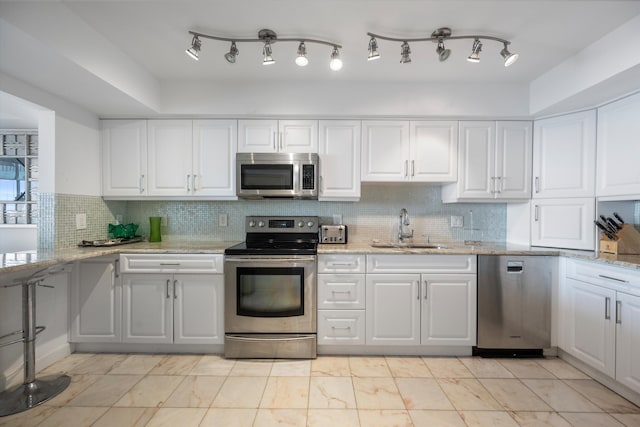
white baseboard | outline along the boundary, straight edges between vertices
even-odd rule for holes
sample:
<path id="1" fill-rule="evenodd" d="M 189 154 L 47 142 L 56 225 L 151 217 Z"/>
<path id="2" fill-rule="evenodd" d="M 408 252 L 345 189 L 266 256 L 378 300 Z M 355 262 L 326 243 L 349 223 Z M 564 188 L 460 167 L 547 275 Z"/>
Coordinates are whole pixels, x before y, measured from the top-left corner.
<path id="1" fill-rule="evenodd" d="M 472 347 L 468 346 L 405 346 L 347 345 L 318 345 L 317 352 L 320 355 L 346 355 L 350 356 L 367 355 L 394 356 L 471 356 L 472 352 Z"/>
<path id="2" fill-rule="evenodd" d="M 147 353 L 151 354 L 155 353 L 162 354 L 186 353 L 195 354 L 224 354 L 224 344 L 218 344 L 144 344 L 122 343 L 75 343 L 75 352 L 96 353 Z"/>

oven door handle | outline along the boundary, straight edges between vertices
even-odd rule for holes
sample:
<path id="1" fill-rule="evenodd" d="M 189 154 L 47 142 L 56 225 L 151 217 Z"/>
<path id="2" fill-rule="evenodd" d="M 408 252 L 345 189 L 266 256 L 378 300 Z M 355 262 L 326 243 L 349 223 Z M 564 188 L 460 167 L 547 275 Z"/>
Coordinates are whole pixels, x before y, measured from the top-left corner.
<path id="1" fill-rule="evenodd" d="M 278 338 L 264 337 L 256 338 L 240 336 L 235 335 L 231 334 L 226 334 L 226 337 L 234 340 L 243 341 L 249 341 L 253 342 L 260 341 L 258 342 L 273 341 L 286 341 L 305 340 L 309 340 L 311 336 L 307 335 L 306 336 L 290 337 L 286 337 Z"/>
<path id="2" fill-rule="evenodd" d="M 231 262 L 229 263 L 237 262 L 241 263 L 254 262 L 252 263 L 258 262 L 262 263 L 263 262 L 273 263 L 290 262 L 312 262 L 316 261 L 316 257 L 310 256 L 311 257 L 289 258 L 265 258 L 261 257 L 249 258 L 226 258 L 225 262 Z"/>

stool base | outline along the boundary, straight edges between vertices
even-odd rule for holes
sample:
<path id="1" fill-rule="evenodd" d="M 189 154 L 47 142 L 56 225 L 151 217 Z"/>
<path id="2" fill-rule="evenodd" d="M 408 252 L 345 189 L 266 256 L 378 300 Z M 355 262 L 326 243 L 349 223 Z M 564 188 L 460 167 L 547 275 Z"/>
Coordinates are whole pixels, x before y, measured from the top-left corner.
<path id="1" fill-rule="evenodd" d="M 70 382 L 70 377 L 65 374 L 60 376 L 50 376 L 37 379 L 32 382 L 19 385 L 0 393 L 0 417 L 6 416 L 22 412 L 26 410 L 34 407 L 54 397 L 66 389 Z"/>

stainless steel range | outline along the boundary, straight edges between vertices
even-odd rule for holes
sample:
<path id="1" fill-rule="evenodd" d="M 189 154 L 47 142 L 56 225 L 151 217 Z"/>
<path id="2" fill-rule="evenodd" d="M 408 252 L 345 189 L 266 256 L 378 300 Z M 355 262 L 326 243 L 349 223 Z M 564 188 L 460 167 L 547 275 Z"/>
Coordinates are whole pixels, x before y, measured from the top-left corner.
<path id="1" fill-rule="evenodd" d="M 316 358 L 317 324 L 316 309 L 317 301 L 316 278 L 318 223 L 318 217 L 253 217 L 246 217 L 246 241 L 225 250 L 225 357 L 236 358 Z"/>

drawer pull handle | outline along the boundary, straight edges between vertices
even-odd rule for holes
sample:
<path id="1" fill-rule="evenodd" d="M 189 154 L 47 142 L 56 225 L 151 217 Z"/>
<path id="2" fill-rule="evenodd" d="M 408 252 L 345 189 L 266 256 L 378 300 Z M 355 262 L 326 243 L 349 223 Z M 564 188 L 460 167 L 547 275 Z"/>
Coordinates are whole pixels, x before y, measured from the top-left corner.
<path id="1" fill-rule="evenodd" d="M 160 263 L 161 266 L 179 266 L 182 264 L 178 263 Z"/>
<path id="2" fill-rule="evenodd" d="M 338 262 L 330 262 L 332 263 L 328 263 L 327 266 L 332 267 L 343 267 L 341 266 L 348 267 L 356 267 L 356 263 Z"/>
<path id="3" fill-rule="evenodd" d="M 332 326 L 330 327 L 334 330 L 350 330 L 351 328 L 351 326 L 345 326 L 341 327 L 337 326 Z"/>
<path id="4" fill-rule="evenodd" d="M 622 283 L 628 283 L 628 281 L 626 280 L 621 279 L 605 275 L 599 275 L 600 278 L 616 281 Z"/>
<path id="5" fill-rule="evenodd" d="M 340 291 L 332 290 L 331 293 L 334 294 L 351 294 L 351 291 L 349 290 L 344 291 Z"/>

